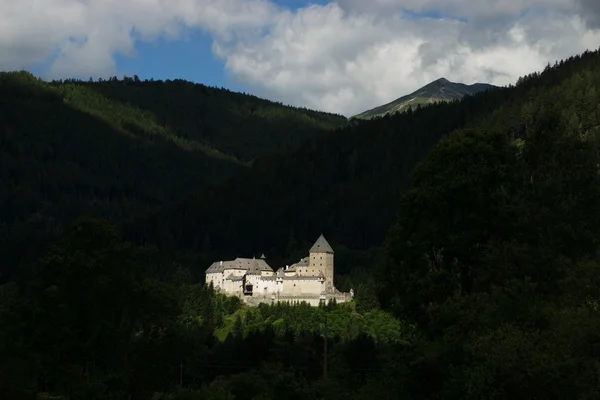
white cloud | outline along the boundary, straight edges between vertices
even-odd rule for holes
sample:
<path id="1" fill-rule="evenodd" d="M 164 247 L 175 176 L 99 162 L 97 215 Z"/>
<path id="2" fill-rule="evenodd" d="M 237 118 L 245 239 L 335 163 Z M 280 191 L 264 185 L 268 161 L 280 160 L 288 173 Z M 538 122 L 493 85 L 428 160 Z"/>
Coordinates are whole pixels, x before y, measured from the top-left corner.
<path id="1" fill-rule="evenodd" d="M 288 102 L 351 115 L 392 100 L 440 77 L 467 83 L 486 82 L 503 85 L 516 81 L 518 77 L 542 68 L 549 62 L 598 46 L 600 34 L 589 30 L 576 13 L 570 12 L 571 0 L 468 1 L 464 0 L 444 1 L 339 0 L 326 6 L 315 6 L 281 16 L 268 35 L 241 42 L 220 52 L 230 72 L 263 93 Z M 428 12 L 443 8 L 452 19 L 415 18 L 407 16 L 403 11 Z"/>
<path id="2" fill-rule="evenodd" d="M 368 1 L 360 0 L 337 0 L 340 7 L 349 12 L 367 13 L 384 15 L 405 10 L 420 13 L 435 12 L 457 18 L 475 19 L 507 17 L 517 15 L 526 10 L 532 9 L 547 8 L 566 10 L 573 5 L 571 0 L 480 0 L 476 1 L 470 0 L 372 0 Z"/>
<path id="3" fill-rule="evenodd" d="M 394 99 L 442 76 L 467 83 L 479 81 L 503 85 L 514 81 L 520 76 L 542 68 L 546 63 L 599 46 L 600 33 L 591 29 L 600 27 L 600 2 L 593 0 L 341 0 L 323 6 L 314 5 L 294 11 L 279 7 L 268 0 L 0 0 L 0 69 L 27 68 L 58 53 L 49 71 L 52 76 L 105 76 L 115 73 L 114 57 L 117 53 L 133 54 L 137 37 L 147 41 L 162 35 L 176 37 L 181 28 L 201 28 L 211 33 L 215 40 L 213 48 L 216 55 L 224 60 L 228 72 L 258 94 L 288 103 L 351 115 Z M 407 13 L 442 13 L 447 19 L 418 18 Z"/>
<path id="4" fill-rule="evenodd" d="M 584 19 L 588 25 L 593 28 L 600 28 L 600 2 L 597 0 L 576 0 L 579 10 L 584 17 Z"/>
<path id="5" fill-rule="evenodd" d="M 175 37 L 182 27 L 197 27 L 207 30 L 220 40 L 233 40 L 232 32 L 243 34 L 246 30 L 261 29 L 277 14 L 277 9 L 271 2 L 256 0 L 38 0 L 0 0 L 0 70 L 27 68 L 34 64 L 56 57 L 49 72 L 50 76 L 104 76 L 114 73 L 114 56 L 119 53 L 127 55 L 134 53 L 136 38 L 151 40 L 158 36 Z"/>

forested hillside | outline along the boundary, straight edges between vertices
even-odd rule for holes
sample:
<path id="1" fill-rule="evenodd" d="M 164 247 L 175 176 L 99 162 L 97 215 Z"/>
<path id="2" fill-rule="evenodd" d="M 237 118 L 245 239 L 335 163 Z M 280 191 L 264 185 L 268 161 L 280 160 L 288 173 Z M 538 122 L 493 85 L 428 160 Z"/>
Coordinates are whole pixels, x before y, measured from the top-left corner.
<path id="1" fill-rule="evenodd" d="M 596 75 L 596 64 L 600 59 L 596 51 L 558 63 L 542 73 L 535 73 L 521 79 L 516 86 L 492 89 L 451 103 L 436 104 L 421 110 L 347 125 L 334 131 L 332 135 L 315 138 L 291 155 L 259 160 L 247 171 L 212 192 L 162 208 L 154 215 L 136 222 L 128 231 L 135 237 L 147 239 L 154 243 L 189 249 L 211 248 L 217 258 L 265 252 L 273 259 L 279 260 L 295 249 L 307 249 L 311 240 L 323 231 L 332 243 L 361 251 L 381 245 L 398 209 L 400 196 L 410 185 L 409 173 L 439 140 L 454 130 L 464 128 L 492 127 L 513 136 L 523 135 L 541 108 L 548 107 L 539 100 L 547 93 L 560 108 L 560 114 L 577 124 L 595 125 L 597 112 L 593 109 L 597 96 L 592 78 Z"/>
<path id="2" fill-rule="evenodd" d="M 311 136 L 322 134 L 345 122 L 343 117 L 284 106 L 254 97 L 181 81 L 166 82 L 154 81 L 141 82 L 133 78 L 86 83 L 78 81 L 46 83 L 25 72 L 0 73 L 0 260 L 0 277 L 3 270 L 11 271 L 29 255 L 37 256 L 44 245 L 71 220 L 87 214 L 123 221 L 138 213 L 184 198 L 226 180 L 249 166 L 252 159 L 261 155 L 289 151 Z"/>
<path id="3" fill-rule="evenodd" d="M 80 93 L 92 91 L 117 105 L 124 104 L 144 111 L 145 118 L 167 128 L 179 138 L 198 142 L 244 161 L 250 161 L 258 157 L 290 151 L 295 149 L 307 139 L 346 123 L 346 118 L 339 115 L 282 105 L 252 95 L 233 92 L 226 89 L 218 89 L 182 80 L 154 80 L 140 81 L 136 76 L 89 82 L 78 81 L 52 82 L 53 86 L 62 87 L 66 85 L 74 88 Z M 94 105 L 83 96 L 78 103 L 93 109 Z"/>
<path id="4" fill-rule="evenodd" d="M 521 96 L 495 110 L 478 123 L 457 131 L 442 139 L 412 173 L 412 185 L 399 204 L 399 214 L 386 240 L 377 280 L 380 304 L 407 322 L 415 323 L 420 336 L 418 347 L 424 356 L 410 360 L 408 372 L 394 375 L 398 390 L 407 393 L 401 382 L 414 384 L 427 376 L 428 385 L 417 389 L 418 398 L 494 399 L 517 398 L 540 399 L 592 399 L 600 396 L 598 352 L 600 344 L 600 280 L 600 173 L 600 116 L 598 102 L 600 83 L 599 53 L 595 52 L 548 69 L 541 76 L 533 75 L 520 82 Z"/>
<path id="5" fill-rule="evenodd" d="M 186 248 L 201 248 L 205 242 L 221 257 L 266 252 L 273 258 L 279 259 L 295 248 L 305 248 L 322 230 L 330 241 L 355 249 L 368 249 L 380 245 L 397 211 L 401 193 L 409 186 L 409 173 L 416 163 L 421 160 L 438 140 L 456 129 L 482 124 L 492 118 L 496 128 L 517 136 L 525 129 L 524 110 L 531 110 L 538 92 L 555 89 L 576 73 L 594 70 L 598 55 L 591 53 L 561 63 L 541 74 L 536 73 L 524 78 L 514 87 L 492 89 L 454 102 L 433 105 L 416 112 L 411 111 L 369 121 L 357 121 L 335 131 L 330 135 L 312 139 L 291 155 L 259 160 L 250 170 L 223 185 L 215 193 L 206 193 L 163 208 L 157 214 L 139 222 L 130 231 L 155 243 L 169 244 Z M 556 101 L 576 105 L 578 93 L 561 92 Z M 242 227 L 252 227 L 252 234 L 248 234 Z"/>
<path id="6" fill-rule="evenodd" d="M 3 399 L 135 399 L 241 399 L 276 398 L 303 399 L 320 398 L 325 393 L 349 395 L 367 381 L 369 372 L 379 368 L 379 356 L 373 353 L 377 342 L 384 346 L 402 345 L 411 334 L 411 328 L 390 314 L 374 308 L 372 303 L 337 305 L 333 303 L 317 308 L 306 305 L 262 305 L 255 309 L 242 308 L 239 299 L 216 295 L 211 288 L 193 280 L 185 268 L 176 269 L 168 279 L 159 279 L 161 261 L 146 250 L 123 241 L 116 227 L 102 220 L 82 219 L 73 224 L 36 263 L 34 275 L 26 282 L 0 284 L 0 394 Z M 325 339 L 329 343 L 327 375 L 333 380 L 324 380 L 323 348 Z M 328 335 L 323 339 L 324 319 L 328 318 Z M 370 398 L 366 391 L 362 398 Z"/>
<path id="7" fill-rule="evenodd" d="M 186 150 L 230 169 L 232 178 L 187 200 L 177 201 L 143 218 L 112 215 L 127 233 L 103 219 L 82 218 L 57 234 L 57 241 L 32 259 L 29 270 L 0 285 L 0 398 L 125 399 L 331 400 L 336 399 L 595 399 L 600 397 L 600 207 L 600 107 L 600 52 L 588 52 L 520 79 L 516 86 L 488 91 L 456 102 L 351 125 L 311 140 L 291 155 L 263 158 L 248 166 L 200 147 Z M 357 289 L 353 303 L 318 307 L 267 304 L 251 310 L 197 282 L 206 258 L 262 251 L 271 244 L 269 261 L 306 252 L 303 241 L 310 241 L 322 229 L 336 250 L 336 265 L 366 267 L 337 281 Z M 38 81 L 26 85 L 31 91 L 13 89 L 12 104 L 23 108 L 32 98 L 48 120 L 66 100 Z M 25 160 L 31 149 L 7 134 L 1 145 Z M 75 139 L 69 139 L 34 158 L 51 160 Z M 5 181 L 19 187 L 21 170 L 13 160 Z M 48 220 L 34 213 L 39 204 L 58 208 L 50 196 L 29 206 L 41 225 Z M 35 236 L 22 230 L 20 240 L 23 251 L 33 248 Z M 19 205 L 43 186 L 23 185 Z M 35 170 L 28 182 L 44 182 L 44 169 Z M 56 135 L 49 129 L 24 131 L 28 135 Z M 83 122 L 68 114 L 66 127 Z M 37 123 L 35 109 L 27 108 L 32 124 Z M 107 208 L 122 213 L 119 203 Z M 91 152 L 78 155 L 95 160 Z M 15 114 L 1 114 L 9 122 Z"/>

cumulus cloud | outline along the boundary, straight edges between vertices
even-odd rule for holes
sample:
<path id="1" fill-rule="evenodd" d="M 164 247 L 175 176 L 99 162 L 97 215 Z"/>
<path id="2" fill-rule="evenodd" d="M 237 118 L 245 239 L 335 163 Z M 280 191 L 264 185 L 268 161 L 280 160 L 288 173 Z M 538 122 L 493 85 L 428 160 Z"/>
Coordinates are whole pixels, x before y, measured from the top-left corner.
<path id="1" fill-rule="evenodd" d="M 525 10 L 553 8 L 567 10 L 572 4 L 571 0 L 482 0 L 478 1 L 466 0 L 372 0 L 368 1 L 356 0 L 338 0 L 338 4 L 345 10 L 350 12 L 369 13 L 388 15 L 394 12 L 410 11 L 418 13 L 431 13 L 442 14 L 449 17 L 466 19 L 470 20 L 477 19 L 500 19 L 520 14 Z"/>
<path id="2" fill-rule="evenodd" d="M 217 40 L 234 40 L 233 33 L 243 34 L 246 30 L 262 29 L 276 13 L 277 9 L 271 2 L 255 0 L 55 0 L 0 0 L 0 70 L 24 68 L 53 58 L 49 76 L 79 76 L 84 75 L 105 76 L 115 72 L 114 55 L 119 54 L 129 55 L 134 52 L 136 40 L 151 40 L 159 36 L 176 37 L 182 27 L 196 27 L 209 31 Z"/>
<path id="3" fill-rule="evenodd" d="M 401 1 L 383 0 L 340 0 L 325 6 L 313 6 L 281 17 L 268 34 L 252 41 L 241 42 L 220 52 L 230 72 L 264 93 L 294 104 L 306 104 L 318 108 L 350 115 L 392 100 L 440 77 L 467 83 L 486 82 L 503 85 L 515 82 L 518 77 L 542 68 L 548 63 L 599 45 L 600 35 L 582 22 L 582 18 L 573 11 L 571 0 L 483 0 L 476 2 L 461 0 L 405 0 Z M 445 18 L 428 18 L 426 14 L 441 11 Z"/>
<path id="4" fill-rule="evenodd" d="M 502 85 L 514 82 L 518 77 L 543 67 L 547 63 L 589 49 L 595 49 L 600 41 L 600 2 L 593 0 L 340 0 L 324 5 L 310 5 L 295 11 L 280 7 L 269 0 L 0 0 L 0 69 L 24 68 L 53 57 L 49 74 L 55 76 L 102 76 L 115 73 L 114 55 L 133 54 L 137 40 L 151 40 L 159 36 L 177 38 L 182 27 L 203 29 L 213 34 L 215 55 L 223 61 L 228 72 L 259 95 L 288 103 L 351 115 L 394 99 L 440 77 L 467 83 L 486 82 Z"/>

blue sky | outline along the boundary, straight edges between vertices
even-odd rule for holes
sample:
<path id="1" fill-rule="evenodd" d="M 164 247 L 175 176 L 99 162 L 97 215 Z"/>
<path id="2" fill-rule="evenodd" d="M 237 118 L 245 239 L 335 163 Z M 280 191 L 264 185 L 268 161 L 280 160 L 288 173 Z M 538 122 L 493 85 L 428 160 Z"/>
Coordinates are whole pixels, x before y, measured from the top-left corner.
<path id="1" fill-rule="evenodd" d="M 166 38 L 161 38 L 151 42 L 137 42 L 135 54 L 131 56 L 117 55 L 116 59 L 118 71 L 127 76 L 137 75 L 142 79 L 183 79 L 206 84 L 210 86 L 229 87 L 231 82 L 227 79 L 224 69 L 223 61 L 216 58 L 212 52 L 212 38 L 209 34 L 198 29 L 189 29 L 178 40 L 170 40 Z"/>
<path id="2" fill-rule="evenodd" d="M 234 77 L 230 76 L 225 72 L 223 60 L 217 58 L 212 51 L 212 37 L 207 33 L 199 29 L 188 29 L 179 37 L 175 40 L 162 38 L 149 42 L 140 41 L 136 45 L 135 55 L 131 56 L 116 55 L 117 69 L 121 75 L 131 76 L 136 75 L 141 79 L 183 79 L 204 84 L 210 86 L 223 87 L 236 91 L 249 91 L 248 87 Z M 324 0 L 308 1 L 304 0 L 276 0 L 277 5 L 293 10 L 303 8 L 311 4 L 326 4 L 330 1 Z"/>
<path id="3" fill-rule="evenodd" d="M 212 37 L 207 33 L 199 29 L 189 29 L 176 40 L 170 40 L 163 38 L 150 42 L 137 42 L 135 55 L 131 56 L 116 55 L 117 69 L 120 74 L 129 76 L 136 75 L 142 79 L 184 79 L 205 84 L 210 86 L 223 87 L 236 91 L 249 91 L 248 87 L 238 80 L 230 76 L 225 72 L 223 60 L 218 59 L 212 52 Z M 293 10 L 297 10 L 313 4 L 320 5 L 328 4 L 329 0 L 276 0 L 277 5 Z M 443 18 L 440 13 L 432 12 L 424 13 L 406 12 L 408 18 Z"/>
<path id="4" fill-rule="evenodd" d="M 218 58 L 213 54 L 212 47 L 213 39 L 211 35 L 201 29 L 188 29 L 175 40 L 161 38 L 148 42 L 141 41 L 137 42 L 134 55 L 128 56 L 117 54 L 115 58 L 119 76 L 125 75 L 130 76 L 137 75 L 141 79 L 182 79 L 205 84 L 209 86 L 223 87 L 236 91 L 246 91 L 253 90 L 239 80 L 227 74 L 224 68 L 224 61 Z M 277 0 L 273 3 L 293 11 L 312 5 L 327 5 L 330 0 Z M 421 19 L 426 18 L 439 19 L 444 16 L 437 12 L 431 12 L 421 13 L 406 11 L 406 16 L 411 19 Z M 34 72 L 41 73 L 47 68 L 49 63 L 45 63 L 34 68 Z"/>

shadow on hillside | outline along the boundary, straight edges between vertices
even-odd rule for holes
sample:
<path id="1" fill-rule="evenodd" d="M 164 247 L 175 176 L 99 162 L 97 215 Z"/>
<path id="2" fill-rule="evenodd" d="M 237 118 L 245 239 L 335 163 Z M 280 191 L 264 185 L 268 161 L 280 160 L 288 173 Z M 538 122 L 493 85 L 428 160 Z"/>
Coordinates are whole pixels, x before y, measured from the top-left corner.
<path id="1" fill-rule="evenodd" d="M 0 194 L 0 276 L 11 276 L 19 265 L 28 264 L 37 258 L 50 241 L 67 223 L 83 215 L 90 215 L 122 221 L 144 212 L 199 192 L 235 174 L 241 168 L 231 162 L 210 157 L 200 152 L 186 151 L 172 142 L 154 134 L 150 142 L 141 131 L 130 130 L 127 135 L 120 129 L 97 117 L 66 104 L 56 90 L 34 80 L 17 77 L 0 76 L 0 180 L 2 187 Z"/>
<path id="2" fill-rule="evenodd" d="M 307 110 L 288 107 L 252 96 L 204 86 L 183 81 L 157 81 L 135 82 L 128 78 L 128 80 L 91 83 L 80 83 L 109 99 L 150 111 L 156 116 L 159 124 L 172 128 L 179 137 L 192 139 L 210 146 L 224 153 L 246 161 L 265 156 L 294 150 L 308 139 L 340 126 L 346 122 L 343 117 Z"/>

